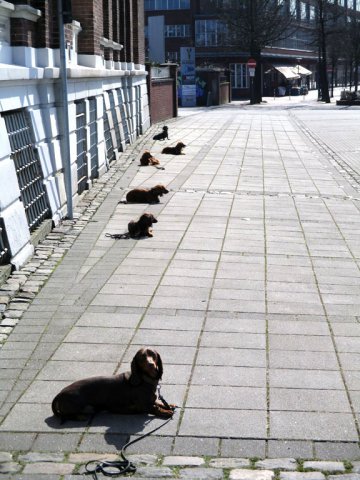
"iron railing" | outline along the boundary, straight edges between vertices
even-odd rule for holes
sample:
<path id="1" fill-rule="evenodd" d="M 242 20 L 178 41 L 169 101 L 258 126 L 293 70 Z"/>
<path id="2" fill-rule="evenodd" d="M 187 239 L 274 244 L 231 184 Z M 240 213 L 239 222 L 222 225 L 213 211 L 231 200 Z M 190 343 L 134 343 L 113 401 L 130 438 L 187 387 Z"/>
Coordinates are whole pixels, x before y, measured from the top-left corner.
<path id="1" fill-rule="evenodd" d="M 3 219 L 1 217 L 0 220 L 0 265 L 7 264 L 10 258 L 10 251 L 7 237 Z"/>
<path id="2" fill-rule="evenodd" d="M 104 136 L 105 140 L 106 156 L 109 162 L 113 161 L 115 158 L 115 153 L 113 143 L 110 126 L 108 118 L 108 112 L 106 111 L 106 107 L 105 98 L 104 100 L 104 112 L 103 116 L 104 126 Z"/>
<path id="3" fill-rule="evenodd" d="M 2 114 L 5 122 L 9 138 L 11 149 L 11 157 L 14 161 L 20 192 L 20 199 L 23 203 L 30 231 L 32 231 L 39 226 L 44 219 L 51 217 L 51 212 L 47 193 L 43 181 L 43 176 L 40 161 L 37 150 L 34 146 L 32 126 L 26 110 L 22 109 L 8 112 Z"/>
<path id="4" fill-rule="evenodd" d="M 113 91 L 109 91 L 108 94 L 109 94 L 110 106 L 110 110 L 112 117 L 115 135 L 116 143 L 116 147 L 118 150 L 122 150 L 121 137 L 120 127 L 117 115 Z"/>
<path id="5" fill-rule="evenodd" d="M 89 100 L 89 121 L 88 125 L 89 129 L 89 139 L 90 143 L 89 148 L 90 170 L 91 170 L 90 175 L 92 179 L 98 177 L 98 145 L 97 122 L 97 113 L 96 98 L 92 96 Z"/>
<path id="6" fill-rule="evenodd" d="M 86 111 L 86 105 L 84 99 L 79 101 L 75 102 L 76 106 L 76 131 L 77 153 L 76 161 L 77 169 L 77 183 L 78 187 L 77 191 L 80 195 L 88 186 L 88 176 L 87 153 Z"/>
<path id="7" fill-rule="evenodd" d="M 129 144 L 130 142 L 130 138 L 128 121 L 126 113 L 126 111 L 124 103 L 122 90 L 120 88 L 116 89 L 118 100 L 118 101 L 120 112 L 121 120 L 123 128 L 124 134 L 125 143 Z"/>

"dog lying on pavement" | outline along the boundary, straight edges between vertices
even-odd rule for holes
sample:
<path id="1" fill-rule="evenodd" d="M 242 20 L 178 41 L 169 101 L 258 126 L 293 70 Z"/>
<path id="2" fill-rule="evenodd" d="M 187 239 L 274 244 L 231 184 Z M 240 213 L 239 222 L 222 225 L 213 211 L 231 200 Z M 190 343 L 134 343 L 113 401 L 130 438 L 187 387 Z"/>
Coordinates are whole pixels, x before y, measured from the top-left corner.
<path id="1" fill-rule="evenodd" d="M 153 156 L 150 151 L 147 150 L 146 149 L 140 159 L 140 165 L 142 166 L 155 165 L 159 165 L 160 161 Z"/>
<path id="2" fill-rule="evenodd" d="M 128 192 L 126 196 L 126 203 L 159 203 L 159 197 L 165 194 L 169 193 L 169 192 L 164 185 L 159 184 L 151 188 L 152 189 L 138 188 L 134 189 Z"/>
<path id="3" fill-rule="evenodd" d="M 165 154 L 180 155 L 182 154 L 182 150 L 187 146 L 181 142 L 178 142 L 176 146 L 172 147 L 165 147 L 162 151 L 161 153 Z"/>
<path id="4" fill-rule="evenodd" d="M 163 129 L 161 133 L 157 134 L 153 137 L 153 140 L 162 140 L 169 139 L 168 136 L 168 128 L 167 126 L 163 126 Z"/>
<path id="5" fill-rule="evenodd" d="M 137 352 L 132 361 L 130 371 L 116 375 L 92 377 L 77 381 L 66 387 L 53 399 L 52 406 L 53 413 L 63 421 L 68 420 L 81 420 L 88 415 L 101 411 L 123 414 L 149 413 L 162 418 L 168 418 L 173 415 L 175 406 L 162 404 L 157 397 L 156 391 L 158 383 L 162 377 L 163 371 L 162 361 L 158 352 L 150 348 L 142 348 Z"/>
<path id="6" fill-rule="evenodd" d="M 133 221 L 129 221 L 128 228 L 129 236 L 132 238 L 153 237 L 151 228 L 153 223 L 157 223 L 158 222 L 152 214 L 148 213 L 144 213 L 137 222 Z"/>

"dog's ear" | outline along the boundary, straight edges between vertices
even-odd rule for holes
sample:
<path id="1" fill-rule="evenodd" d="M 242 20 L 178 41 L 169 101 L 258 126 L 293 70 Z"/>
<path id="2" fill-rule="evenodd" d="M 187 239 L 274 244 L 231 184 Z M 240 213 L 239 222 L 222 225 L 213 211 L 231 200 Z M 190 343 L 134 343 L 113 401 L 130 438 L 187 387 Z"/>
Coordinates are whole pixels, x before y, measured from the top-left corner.
<path id="1" fill-rule="evenodd" d="M 161 357 L 159 353 L 157 352 L 156 351 L 157 361 L 156 359 L 158 370 L 158 379 L 160 380 L 162 379 L 163 371 L 163 366 Z"/>
<path id="2" fill-rule="evenodd" d="M 131 372 L 130 383 L 135 386 L 140 384 L 142 381 L 141 374 L 142 372 L 139 364 L 139 360 L 143 350 L 139 350 L 134 357 L 131 363 Z"/>

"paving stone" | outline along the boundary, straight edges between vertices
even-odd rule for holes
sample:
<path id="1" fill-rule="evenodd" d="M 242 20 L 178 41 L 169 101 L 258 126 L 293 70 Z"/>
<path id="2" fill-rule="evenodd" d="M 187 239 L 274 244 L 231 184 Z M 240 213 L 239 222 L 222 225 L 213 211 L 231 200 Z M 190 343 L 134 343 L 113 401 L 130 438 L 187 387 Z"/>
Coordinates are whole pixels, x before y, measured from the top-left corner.
<path id="1" fill-rule="evenodd" d="M 19 463 L 11 462 L 7 462 L 3 463 L 0 463 L 0 474 L 8 474 L 15 473 L 19 472 L 22 468 L 22 467 Z"/>
<path id="2" fill-rule="evenodd" d="M 37 462 L 39 463 L 30 463 L 25 465 L 23 472 L 23 474 L 53 474 L 64 475 L 72 473 L 74 469 L 74 464 L 64 463 Z"/>
<path id="3" fill-rule="evenodd" d="M 94 453 L 72 453 L 68 456 L 67 460 L 69 463 L 80 464 L 85 464 L 90 461 L 95 460 L 103 460 L 114 461 L 118 460 L 119 456 L 118 454 L 108 454 L 105 456 L 104 454 Z"/>
<path id="4" fill-rule="evenodd" d="M 304 470 L 305 469 L 309 469 L 327 471 L 329 472 L 334 471 L 344 472 L 345 470 L 344 464 L 342 462 L 320 461 L 305 461 L 303 465 Z"/>
<path id="5" fill-rule="evenodd" d="M 164 457 L 162 464 L 165 466 L 199 466 L 204 465 L 205 462 L 203 458 L 199 457 L 176 456 L 175 456 L 166 456 L 168 457 Z"/>
<path id="6" fill-rule="evenodd" d="M 280 480 L 325 480 L 325 477 L 323 473 L 313 471 L 315 472 L 280 472 Z"/>
<path id="7" fill-rule="evenodd" d="M 175 455 L 192 455 L 213 456 L 217 456 L 219 449 L 219 439 L 213 438 L 206 438 L 186 437 L 182 437 L 178 436 L 175 438 L 175 442 L 172 453 Z"/>
<path id="8" fill-rule="evenodd" d="M 60 476 L 57 474 L 52 475 L 48 474 L 37 474 L 39 473 L 32 474 L 28 474 L 24 475 L 20 473 L 21 474 L 13 475 L 11 476 L 11 480 L 60 480 L 65 477 Z M 79 476 L 75 476 L 74 475 L 73 480 L 79 480 Z"/>
<path id="9" fill-rule="evenodd" d="M 352 472 L 355 473 L 360 473 L 360 461 L 353 461 L 351 462 L 352 466 Z"/>
<path id="10" fill-rule="evenodd" d="M 148 477 L 161 478 L 174 478 L 175 476 L 174 472 L 169 468 L 167 467 L 157 467 L 147 466 L 145 467 L 138 467 L 136 473 L 141 477 L 150 478 Z"/>
<path id="11" fill-rule="evenodd" d="M 148 454 L 134 454 L 130 455 L 127 455 L 126 458 L 130 461 L 136 465 L 139 464 L 151 465 L 155 465 L 158 461 L 158 457 L 154 455 Z"/>
<path id="12" fill-rule="evenodd" d="M 360 480 L 360 474 L 356 473 L 349 473 L 351 474 L 335 475 L 330 475 L 326 478 L 328 478 L 328 480 Z"/>
<path id="13" fill-rule="evenodd" d="M 296 441 L 268 440 L 268 452 L 267 456 L 270 458 L 288 458 L 293 457 L 299 459 L 307 459 L 313 457 L 313 447 L 311 441 Z"/>
<path id="14" fill-rule="evenodd" d="M 42 453 L 30 452 L 28 453 L 23 455 L 19 455 L 18 459 L 20 462 L 27 463 L 48 462 L 62 462 L 64 459 L 64 454 L 52 454 Z"/>
<path id="15" fill-rule="evenodd" d="M 200 468 L 185 468 L 180 470 L 178 478 L 184 479 L 195 480 L 219 480 L 223 478 L 223 474 L 222 470 L 213 468 L 204 468 L 198 467 Z"/>
<path id="16" fill-rule="evenodd" d="M 265 457 L 265 441 L 261 440 L 239 440 L 235 439 L 231 440 L 225 439 L 221 443 L 221 456 L 226 457 L 237 457 L 241 458 L 245 457 L 252 458 L 254 457 L 263 458 Z"/>
<path id="17" fill-rule="evenodd" d="M 358 443 L 353 442 L 355 443 L 314 442 L 315 458 L 325 460 L 347 460 L 351 461 L 360 459 L 360 449 Z M 306 457 L 310 458 L 311 456 Z"/>
<path id="18" fill-rule="evenodd" d="M 26 451 L 30 450 L 32 444 L 33 444 L 35 437 L 35 433 L 21 433 L 15 432 L 11 433 L 7 432 L 0 432 L 0 451 Z"/>
<path id="19" fill-rule="evenodd" d="M 230 471 L 230 474 L 229 479 L 232 480 L 271 480 L 273 479 L 275 475 L 273 471 L 267 470 L 253 470 L 239 469 L 235 469 Z"/>
<path id="20" fill-rule="evenodd" d="M 249 459 L 241 458 L 216 458 L 210 460 L 209 465 L 210 467 L 227 469 L 234 468 L 249 468 L 250 466 L 250 461 Z"/>
<path id="21" fill-rule="evenodd" d="M 5 452 L 0 452 L 0 463 L 9 462 L 11 462 L 13 458 L 11 453 Z"/>
<path id="22" fill-rule="evenodd" d="M 295 459 L 293 458 L 283 458 L 277 459 L 273 458 L 275 459 L 269 459 L 261 460 L 256 462 L 255 465 L 256 468 L 265 469 L 271 469 L 292 470 L 296 470 L 297 468 L 297 463 Z"/>

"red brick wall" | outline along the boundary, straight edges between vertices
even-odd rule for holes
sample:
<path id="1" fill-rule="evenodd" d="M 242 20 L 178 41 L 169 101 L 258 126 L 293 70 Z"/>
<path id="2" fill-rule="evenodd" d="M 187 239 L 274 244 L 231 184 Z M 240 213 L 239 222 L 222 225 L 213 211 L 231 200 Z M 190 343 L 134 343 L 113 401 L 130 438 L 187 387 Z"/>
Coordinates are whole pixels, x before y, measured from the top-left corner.
<path id="1" fill-rule="evenodd" d="M 144 25 L 144 0 L 133 0 L 133 18 L 134 24 L 133 33 L 134 55 L 134 62 L 137 64 L 145 64 L 145 48 Z"/>
<path id="2" fill-rule="evenodd" d="M 100 42 L 103 37 L 103 2 L 100 0 L 73 0 L 72 10 L 74 19 L 80 22 L 82 29 L 78 38 L 78 53 L 83 54 L 94 54 L 99 55 L 103 52 L 100 46 Z"/>
<path id="3" fill-rule="evenodd" d="M 120 0 L 119 9 L 119 43 L 125 46 L 126 40 L 126 33 L 127 29 L 126 18 L 126 4 L 125 0 Z M 120 53 L 120 59 L 122 62 L 126 62 L 126 50 L 127 49 L 123 48 Z"/>
<path id="4" fill-rule="evenodd" d="M 126 32 L 124 42 L 124 46 L 126 57 L 126 62 L 133 62 L 134 60 L 133 55 L 134 51 L 133 44 L 133 32 L 134 24 L 132 4 L 132 0 L 125 0 L 125 10 Z"/>
<path id="5" fill-rule="evenodd" d="M 164 80 L 158 81 L 154 80 L 151 82 L 150 95 L 150 115 L 152 124 L 174 117 L 173 96 L 173 90 L 174 92 L 173 84 L 174 80 L 170 79 L 168 80 Z"/>
<path id="6" fill-rule="evenodd" d="M 120 38 L 120 0 L 112 0 L 112 35 L 113 41 L 117 43 L 121 43 Z M 120 61 L 120 52 L 118 51 L 114 51 L 113 53 L 113 57 L 114 61 Z"/>
<path id="7" fill-rule="evenodd" d="M 144 43 L 144 0 L 72 0 L 72 11 L 74 20 L 80 22 L 82 29 L 78 38 L 78 53 L 83 54 L 100 55 L 104 53 L 106 59 L 145 64 Z M 26 4 L 40 10 L 42 14 L 37 23 L 26 20 L 15 18 L 11 18 L 11 43 L 15 46 L 27 46 L 39 48 L 58 48 L 58 37 L 57 0 L 13 0 L 13 4 Z M 110 49 L 104 49 L 99 45 L 103 37 L 124 45 L 122 52 L 114 52 Z M 65 29 L 66 40 L 70 41 L 72 37 L 71 26 L 67 25 Z"/>
<path id="8" fill-rule="evenodd" d="M 36 43 L 36 23 L 25 19 L 17 18 L 11 18 L 11 46 L 22 46 L 35 47 Z"/>

